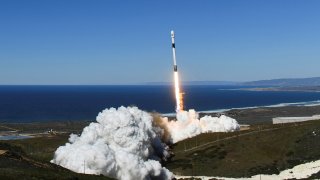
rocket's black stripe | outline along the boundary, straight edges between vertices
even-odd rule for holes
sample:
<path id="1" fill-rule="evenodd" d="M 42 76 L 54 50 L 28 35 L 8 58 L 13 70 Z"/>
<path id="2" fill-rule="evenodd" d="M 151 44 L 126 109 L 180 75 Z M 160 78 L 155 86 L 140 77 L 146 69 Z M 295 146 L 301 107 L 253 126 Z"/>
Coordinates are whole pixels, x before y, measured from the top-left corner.
<path id="1" fill-rule="evenodd" d="M 176 73 L 177 69 L 177 66 L 175 64 L 174 66 L 174 70 Z"/>
<path id="2" fill-rule="evenodd" d="M 175 43 L 172 43 L 172 48 L 175 48 Z"/>

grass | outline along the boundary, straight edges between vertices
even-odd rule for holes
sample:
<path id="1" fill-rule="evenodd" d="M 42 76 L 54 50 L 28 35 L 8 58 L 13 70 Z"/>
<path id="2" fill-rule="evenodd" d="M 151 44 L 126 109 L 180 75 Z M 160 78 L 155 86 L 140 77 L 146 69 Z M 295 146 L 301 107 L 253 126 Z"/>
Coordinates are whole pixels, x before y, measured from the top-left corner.
<path id="1" fill-rule="evenodd" d="M 34 159 L 39 161 L 48 162 L 53 159 L 53 156 L 55 151 L 59 146 L 63 145 L 68 141 L 69 135 L 70 134 L 57 134 L 59 135 L 44 137 L 39 137 L 27 139 L 6 141 L 8 143 L 17 147 L 21 148 L 26 154 Z"/>
<path id="2" fill-rule="evenodd" d="M 53 158 L 54 153 L 57 148 L 67 142 L 69 137 L 69 133 L 73 132 L 77 132 L 81 130 L 83 125 L 81 121 L 80 125 L 71 123 L 66 125 L 62 130 L 70 132 L 54 135 L 49 135 L 27 139 L 6 141 L 0 141 L 0 150 L 7 150 L 6 154 L 0 155 L 0 179 L 63 179 L 77 179 L 81 180 L 92 179 L 112 179 L 104 176 L 88 175 L 76 173 L 62 167 L 49 163 Z M 16 127 L 20 131 L 33 133 L 38 132 L 43 132 L 43 129 L 48 129 L 52 127 L 57 128 L 65 124 L 61 123 L 55 124 L 47 124 L 47 125 L 39 123 L 40 124 L 25 124 Z M 11 123 L 9 127 L 14 127 L 17 125 Z"/>
<path id="3" fill-rule="evenodd" d="M 3 130 L 8 130 L 8 128 L 14 129 L 21 133 L 40 133 L 51 130 L 51 129 L 56 131 L 63 132 L 67 132 L 80 133 L 84 127 L 88 125 L 91 122 L 87 121 L 64 121 L 60 122 L 43 122 L 23 123 L 0 123 L 0 131 L 2 127 Z"/>
<path id="4" fill-rule="evenodd" d="M 274 125 L 254 125 L 251 130 L 231 133 L 217 133 L 203 134 L 198 136 L 178 143 L 173 146 L 173 151 L 176 155 L 165 165 L 168 169 L 179 175 L 199 175 L 233 177 L 247 177 L 258 174 L 276 174 L 285 169 L 290 168 L 296 165 L 310 161 L 320 159 L 320 121 L 313 121 L 296 124 Z"/>
<path id="5" fill-rule="evenodd" d="M 34 159 L 27 154 L 31 152 L 26 153 L 21 147 L 8 143 L 0 142 L 0 149 L 5 149 L 8 151 L 4 154 L 0 155 L 0 179 L 31 179 L 35 180 L 40 179 L 87 179 L 110 179 L 110 178 L 103 176 L 88 175 L 76 173 L 70 171 L 66 169 L 56 165 L 47 162 L 39 161 Z"/>
<path id="6" fill-rule="evenodd" d="M 248 177 L 253 175 L 262 173 L 267 174 L 273 174 L 296 165 L 314 160 L 320 159 L 320 121 L 312 121 L 294 124 L 277 125 L 267 124 L 253 125 L 250 130 L 228 133 L 212 133 L 204 134 L 185 140 L 173 145 L 172 149 L 175 155 L 171 160 L 164 165 L 171 171 L 178 175 L 199 175 L 233 177 Z M 37 131 L 41 132 L 41 129 L 48 129 L 52 127 L 56 129 L 60 126 L 65 126 L 64 129 L 67 133 L 21 140 L 5 141 L 0 141 L 0 149 L 9 151 L 4 156 L 0 154 L 0 179 L 103 179 L 110 179 L 102 176 L 85 175 L 74 173 L 68 170 L 48 162 L 53 158 L 54 151 L 60 146 L 65 144 L 69 137 L 69 133 L 81 131 L 83 124 L 78 125 L 61 123 L 58 126 L 37 124 L 35 128 L 30 127 L 26 124 L 18 129 L 29 132 Z"/>

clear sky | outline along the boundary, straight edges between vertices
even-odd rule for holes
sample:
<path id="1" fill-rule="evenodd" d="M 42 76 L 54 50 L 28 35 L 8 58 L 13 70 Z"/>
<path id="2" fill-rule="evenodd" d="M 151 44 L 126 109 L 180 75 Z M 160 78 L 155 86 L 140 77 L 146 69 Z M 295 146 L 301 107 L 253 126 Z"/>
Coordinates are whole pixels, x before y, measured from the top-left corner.
<path id="1" fill-rule="evenodd" d="M 172 81 L 172 58 L 170 30 L 175 30 L 178 68 L 183 81 L 204 81 L 209 80 L 246 81 L 264 79 L 320 76 L 320 0 L 179 0 L 161 0 L 157 1 L 147 0 L 46 0 L 0 0 L 0 84 L 124 84 L 165 81 Z"/>

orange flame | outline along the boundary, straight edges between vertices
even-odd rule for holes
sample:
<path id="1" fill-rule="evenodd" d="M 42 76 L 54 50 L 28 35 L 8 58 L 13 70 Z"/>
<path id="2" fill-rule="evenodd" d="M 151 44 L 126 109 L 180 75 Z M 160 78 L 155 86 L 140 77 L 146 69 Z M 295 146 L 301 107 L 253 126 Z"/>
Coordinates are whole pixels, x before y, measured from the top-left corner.
<path id="1" fill-rule="evenodd" d="M 181 112 L 184 108 L 183 97 L 184 93 L 179 93 L 180 105 L 180 110 Z"/>

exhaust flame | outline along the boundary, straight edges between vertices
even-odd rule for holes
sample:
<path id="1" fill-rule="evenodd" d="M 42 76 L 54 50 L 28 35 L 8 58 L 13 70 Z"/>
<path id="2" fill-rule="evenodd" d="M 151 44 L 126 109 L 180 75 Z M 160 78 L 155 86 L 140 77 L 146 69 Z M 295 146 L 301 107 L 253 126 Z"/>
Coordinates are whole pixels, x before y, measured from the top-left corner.
<path id="1" fill-rule="evenodd" d="M 184 111 L 183 110 L 183 93 L 180 92 L 180 88 L 179 81 L 178 73 L 176 70 L 174 73 L 174 86 L 175 90 L 176 106 L 176 112 Z"/>

